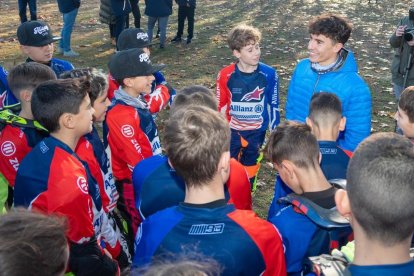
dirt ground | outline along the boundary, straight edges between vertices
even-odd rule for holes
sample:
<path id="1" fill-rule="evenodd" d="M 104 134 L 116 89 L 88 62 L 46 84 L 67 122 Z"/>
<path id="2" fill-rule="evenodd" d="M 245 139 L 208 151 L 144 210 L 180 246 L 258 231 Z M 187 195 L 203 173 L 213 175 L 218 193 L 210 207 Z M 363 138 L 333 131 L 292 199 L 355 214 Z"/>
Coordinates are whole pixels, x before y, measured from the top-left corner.
<path id="1" fill-rule="evenodd" d="M 177 89 L 190 84 L 202 84 L 214 89 L 216 74 L 221 68 L 234 60 L 226 44 L 226 34 L 231 27 L 241 22 L 253 24 L 263 32 L 262 49 L 262 61 L 276 68 L 280 78 L 280 96 L 282 115 L 286 97 L 286 93 L 292 71 L 298 60 L 307 56 L 307 23 L 312 16 L 325 12 L 334 12 L 348 17 L 355 26 L 347 47 L 353 50 L 358 61 L 360 73 L 370 86 L 373 99 L 372 131 L 391 131 L 394 127 L 392 116 L 396 109 L 396 105 L 391 88 L 390 63 L 393 51 L 388 44 L 388 39 L 394 30 L 400 17 L 407 15 L 411 2 L 406 0 L 402 1 L 391 0 L 368 3 L 368 0 L 292 0 L 288 1 L 276 0 L 197 0 L 195 36 L 189 47 L 184 44 L 168 44 L 164 50 L 153 46 L 151 59 L 155 62 L 168 64 L 164 72 L 168 81 Z M 80 57 L 69 59 L 77 67 L 93 66 L 105 70 L 109 57 L 114 51 L 114 47 L 110 45 L 108 26 L 99 22 L 99 0 L 82 1 L 72 39 L 73 48 L 80 53 Z M 0 0 L 0 64 L 8 69 L 26 59 L 20 54 L 16 35 L 16 30 L 19 23 L 17 0 Z M 269 203 L 273 195 L 274 172 L 270 168 L 264 161 L 259 177 L 259 187 L 254 196 L 254 207 L 260 216 L 265 217 Z M 62 26 L 61 16 L 58 11 L 56 1 L 48 0 L 38 0 L 38 17 L 49 23 L 57 36 Z M 177 5 L 169 21 L 168 32 L 168 41 L 175 35 L 177 24 Z M 163 122 L 168 115 L 168 110 L 160 116 L 158 123 L 162 132 Z M 142 28 L 146 29 L 146 16 L 142 20 Z M 144 12 L 144 1 L 140 1 L 141 12 Z"/>

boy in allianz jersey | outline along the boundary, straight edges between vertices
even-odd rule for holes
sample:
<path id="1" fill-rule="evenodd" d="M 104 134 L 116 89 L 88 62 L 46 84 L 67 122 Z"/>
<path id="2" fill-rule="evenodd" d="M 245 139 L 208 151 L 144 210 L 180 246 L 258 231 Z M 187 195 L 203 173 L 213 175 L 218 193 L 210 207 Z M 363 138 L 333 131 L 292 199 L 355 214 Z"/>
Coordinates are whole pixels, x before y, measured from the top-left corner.
<path id="1" fill-rule="evenodd" d="M 222 69 L 219 73 L 217 79 L 217 88 L 216 92 L 218 101 L 218 107 L 219 111 L 225 114 L 230 124 L 231 134 L 231 140 L 230 149 L 231 157 L 236 159 L 245 166 L 250 179 L 253 192 L 255 189 L 256 178 L 259 170 L 261 157 L 260 150 L 265 138 L 266 130 L 275 128 L 279 122 L 279 112 L 278 77 L 275 69 L 265 64 L 260 62 L 260 46 L 261 34 L 259 30 L 251 26 L 243 25 L 238 25 L 231 30 L 228 35 L 228 44 L 234 55 L 238 60 L 234 63 Z"/>

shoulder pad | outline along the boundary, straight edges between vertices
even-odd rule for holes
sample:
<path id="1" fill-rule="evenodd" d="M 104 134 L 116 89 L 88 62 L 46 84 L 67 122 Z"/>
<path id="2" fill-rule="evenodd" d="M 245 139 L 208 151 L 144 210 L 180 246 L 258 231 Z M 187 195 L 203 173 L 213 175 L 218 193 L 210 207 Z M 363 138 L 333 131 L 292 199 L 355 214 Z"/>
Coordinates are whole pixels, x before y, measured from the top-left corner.
<path id="1" fill-rule="evenodd" d="M 320 227 L 327 229 L 342 228 L 348 228 L 350 225 L 348 220 L 344 217 L 340 215 L 336 209 L 326 209 L 319 206 L 310 200 L 306 198 L 293 193 L 277 200 L 281 203 L 287 203 L 292 205 L 301 211 L 305 215 L 313 222 Z"/>
<path id="2" fill-rule="evenodd" d="M 14 114 L 9 110 L 7 109 L 3 109 L 5 110 L 0 110 L 0 124 L 5 125 L 9 124 L 12 125 L 21 127 L 34 128 L 38 130 L 48 132 L 47 130 L 36 121 L 32 120 L 25 120 L 27 119 L 21 117 Z"/>

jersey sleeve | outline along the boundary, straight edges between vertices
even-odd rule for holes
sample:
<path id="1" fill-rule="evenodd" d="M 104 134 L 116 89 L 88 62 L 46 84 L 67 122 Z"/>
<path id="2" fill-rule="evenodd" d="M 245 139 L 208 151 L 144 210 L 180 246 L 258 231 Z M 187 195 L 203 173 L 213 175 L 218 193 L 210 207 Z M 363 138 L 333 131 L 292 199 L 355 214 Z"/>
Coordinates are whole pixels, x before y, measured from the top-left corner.
<path id="1" fill-rule="evenodd" d="M 249 179 L 246 171 L 244 167 L 239 162 L 232 158 L 230 162 L 230 176 L 226 184 L 229 191 L 230 195 L 229 203 L 233 203 L 236 209 L 252 210 L 252 204 L 251 187 Z"/>
<path id="2" fill-rule="evenodd" d="M 276 70 L 272 70 L 272 75 L 267 79 L 269 79 L 269 83 L 267 87 L 268 96 L 269 102 L 268 110 L 269 114 L 269 126 L 272 131 L 280 122 L 279 103 L 279 79 Z"/>
<path id="3" fill-rule="evenodd" d="M 22 160 L 26 155 L 30 152 L 31 148 L 28 144 L 26 137 L 23 132 L 19 127 L 15 127 L 10 125 L 7 125 L 0 134 L 0 142 L 2 149 L 0 152 L 1 159 L 0 160 L 0 169 L 2 173 L 7 180 L 10 186 L 14 187 L 17 171 Z"/>
<path id="4" fill-rule="evenodd" d="M 247 232 L 261 252 L 266 265 L 266 269 L 262 275 L 267 276 L 274 275 L 286 275 L 286 268 L 283 244 L 279 233 L 276 227 L 275 227 L 270 223 L 257 217 L 254 212 L 246 210 L 238 210 L 227 215 Z"/>
<path id="5" fill-rule="evenodd" d="M 154 92 L 153 90 L 150 95 L 145 95 L 145 97 L 144 97 L 148 104 L 150 113 L 154 114 L 160 112 L 164 107 L 168 105 L 170 97 L 170 94 L 168 90 L 168 87 L 162 84 L 155 86 Z"/>
<path id="6" fill-rule="evenodd" d="M 227 120 L 230 121 L 230 103 L 231 105 L 230 91 L 227 85 L 228 80 L 229 76 L 228 76 L 231 72 L 232 69 L 234 72 L 234 64 L 231 65 L 221 70 L 218 74 L 216 82 L 216 94 L 218 105 L 218 111 L 226 115 Z"/>
<path id="7" fill-rule="evenodd" d="M 107 96 L 109 100 L 111 100 L 113 99 L 115 90 L 117 90 L 119 88 L 119 84 L 116 81 L 109 72 L 108 76 L 107 81 L 108 79 L 108 85 Z"/>

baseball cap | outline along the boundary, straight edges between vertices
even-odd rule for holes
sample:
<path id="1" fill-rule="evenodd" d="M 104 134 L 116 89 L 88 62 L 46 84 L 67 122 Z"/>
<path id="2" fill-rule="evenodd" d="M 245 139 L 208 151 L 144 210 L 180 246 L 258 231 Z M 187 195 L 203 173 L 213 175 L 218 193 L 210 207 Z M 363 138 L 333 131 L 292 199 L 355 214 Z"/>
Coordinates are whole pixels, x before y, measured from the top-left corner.
<path id="1" fill-rule="evenodd" d="M 21 45 L 39 47 L 46 45 L 61 39 L 60 37 L 53 36 L 49 25 L 42 21 L 26 21 L 19 26 L 17 30 L 17 34 L 18 40 Z"/>
<path id="2" fill-rule="evenodd" d="M 150 60 L 148 54 L 141 49 L 137 48 L 120 51 L 114 54 L 111 58 L 108 65 L 109 66 L 109 70 L 113 78 L 117 80 L 122 80 L 129 77 L 148 76 L 153 74 L 159 71 L 166 66 L 162 64 L 153 65 Z"/>
<path id="3" fill-rule="evenodd" d="M 144 48 L 149 46 L 152 45 L 146 32 L 145 33 L 142 29 L 136 28 L 127 28 L 129 29 L 124 29 L 119 36 L 117 42 L 117 47 L 119 51 L 135 48 Z"/>

